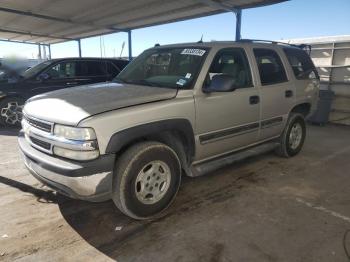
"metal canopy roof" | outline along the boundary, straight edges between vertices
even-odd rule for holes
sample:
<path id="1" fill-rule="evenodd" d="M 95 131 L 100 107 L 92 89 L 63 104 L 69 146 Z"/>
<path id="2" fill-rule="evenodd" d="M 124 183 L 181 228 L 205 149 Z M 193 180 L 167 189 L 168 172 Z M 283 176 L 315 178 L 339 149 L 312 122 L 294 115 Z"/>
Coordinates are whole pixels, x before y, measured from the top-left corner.
<path id="1" fill-rule="evenodd" d="M 231 11 L 237 9 L 249 8 L 273 4 L 286 1 L 287 0 L 131 0 L 127 1 L 119 0 L 10 0 L 0 0 L 0 39 L 4 39 L 14 41 L 46 44 L 50 44 L 116 32 L 122 32 L 144 27 L 178 21 Z"/>

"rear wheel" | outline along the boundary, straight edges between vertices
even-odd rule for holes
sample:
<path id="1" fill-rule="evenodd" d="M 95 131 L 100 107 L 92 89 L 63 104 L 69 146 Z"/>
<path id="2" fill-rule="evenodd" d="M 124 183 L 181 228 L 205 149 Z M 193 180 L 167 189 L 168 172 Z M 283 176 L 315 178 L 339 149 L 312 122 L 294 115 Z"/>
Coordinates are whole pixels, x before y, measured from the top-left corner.
<path id="1" fill-rule="evenodd" d="M 180 185 L 181 175 L 181 167 L 179 159 L 174 150 L 164 144 L 156 142 L 142 142 L 130 147 L 120 158 L 116 164 L 113 185 L 113 200 L 117 207 L 125 214 L 136 219 L 147 219 L 161 216 L 163 212 L 171 203 L 174 199 Z"/>
<path id="2" fill-rule="evenodd" d="M 279 156 L 286 157 L 290 157 L 294 156 L 300 152 L 303 146 L 306 135 L 306 127 L 305 120 L 303 115 L 298 113 L 291 113 L 284 131 L 280 138 L 280 144 L 276 150 L 276 152 Z"/>
<path id="3" fill-rule="evenodd" d="M 0 124 L 4 126 L 11 127 L 19 127 L 21 123 L 22 117 L 22 111 L 24 104 L 24 100 L 20 98 L 16 97 L 12 97 L 14 98 L 7 98 L 3 99 L 0 103 Z"/>

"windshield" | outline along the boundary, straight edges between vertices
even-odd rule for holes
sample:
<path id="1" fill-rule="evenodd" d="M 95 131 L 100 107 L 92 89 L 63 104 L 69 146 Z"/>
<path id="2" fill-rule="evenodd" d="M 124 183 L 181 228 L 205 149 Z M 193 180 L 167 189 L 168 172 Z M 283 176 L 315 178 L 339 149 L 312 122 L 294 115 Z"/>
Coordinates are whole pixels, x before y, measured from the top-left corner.
<path id="1" fill-rule="evenodd" d="M 114 80 L 114 81 L 118 82 L 162 87 L 186 89 L 191 88 L 192 84 L 197 76 L 207 52 L 207 49 L 203 48 L 198 49 L 196 48 L 159 48 L 157 49 L 151 49 L 144 52 L 130 63 Z"/>
<path id="2" fill-rule="evenodd" d="M 48 66 L 54 62 L 51 61 L 45 61 L 27 70 L 21 74 L 22 77 L 27 79 L 32 77 L 39 73 L 41 71 Z"/>

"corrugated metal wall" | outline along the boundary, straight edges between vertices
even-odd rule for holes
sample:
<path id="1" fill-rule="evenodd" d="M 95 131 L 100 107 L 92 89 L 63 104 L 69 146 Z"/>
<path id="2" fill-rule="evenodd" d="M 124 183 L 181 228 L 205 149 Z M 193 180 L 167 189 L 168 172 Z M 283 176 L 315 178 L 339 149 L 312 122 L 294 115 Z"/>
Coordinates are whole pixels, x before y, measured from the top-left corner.
<path id="1" fill-rule="evenodd" d="M 311 56 L 318 69 L 324 87 L 333 91 L 335 95 L 332 105 L 332 109 L 329 120 L 331 122 L 342 124 L 350 125 L 350 41 L 348 42 L 340 42 L 326 43 L 312 44 L 312 49 Z"/>
<path id="2" fill-rule="evenodd" d="M 289 40 L 290 43 L 303 43 L 312 45 L 311 57 L 315 64 L 321 77 L 322 89 L 331 89 L 335 94 L 332 104 L 332 108 L 330 114 L 329 121 L 334 123 L 350 125 L 350 36 L 336 36 L 334 37 L 326 37 Z"/>

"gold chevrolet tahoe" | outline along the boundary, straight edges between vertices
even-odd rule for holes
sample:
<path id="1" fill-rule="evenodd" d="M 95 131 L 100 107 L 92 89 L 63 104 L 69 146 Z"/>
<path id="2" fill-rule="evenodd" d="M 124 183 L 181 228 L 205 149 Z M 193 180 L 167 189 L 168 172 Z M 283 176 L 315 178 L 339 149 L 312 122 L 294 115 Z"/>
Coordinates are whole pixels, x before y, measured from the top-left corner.
<path id="1" fill-rule="evenodd" d="M 145 51 L 130 63 L 112 82 L 82 86 L 48 93 L 31 98 L 25 105 L 23 112 L 22 128 L 18 140 L 24 162 L 33 176 L 55 190 L 73 198 L 94 201 L 112 200 L 122 212 L 135 219 L 147 219 L 161 215 L 174 199 L 180 185 L 182 175 L 199 176 L 255 152 L 260 148 L 270 149 L 284 157 L 291 157 L 299 153 L 303 145 L 306 131 L 305 118 L 313 112 L 318 98 L 319 78 L 316 70 L 307 53 L 299 47 L 279 43 L 248 40 L 235 42 L 217 42 L 180 44 L 154 47 Z"/>

